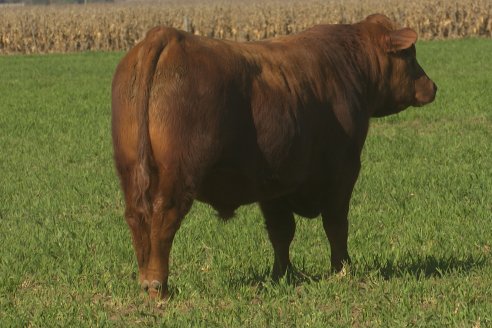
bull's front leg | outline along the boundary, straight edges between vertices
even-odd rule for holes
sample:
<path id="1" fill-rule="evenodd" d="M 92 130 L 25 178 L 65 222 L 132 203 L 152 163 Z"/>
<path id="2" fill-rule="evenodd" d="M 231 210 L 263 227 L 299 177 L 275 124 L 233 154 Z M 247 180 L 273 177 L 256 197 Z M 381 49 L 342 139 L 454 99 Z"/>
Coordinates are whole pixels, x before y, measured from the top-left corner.
<path id="1" fill-rule="evenodd" d="M 329 213 L 326 212 L 322 213 L 323 225 L 326 234 L 328 238 L 331 250 L 331 271 L 338 272 L 342 270 L 344 264 L 349 264 L 350 260 L 347 243 L 348 237 L 348 222 L 347 215 L 342 213 L 343 211 L 339 209 L 338 211 L 332 211 Z"/>
<path id="2" fill-rule="evenodd" d="M 292 211 L 287 207 L 285 203 L 280 200 L 268 201 L 260 202 L 260 208 L 263 214 L 268 234 L 274 250 L 274 262 L 272 272 L 272 279 L 277 280 L 284 276 L 289 266 L 291 265 L 289 257 L 289 249 L 295 233 L 295 221 Z"/>
<path id="3" fill-rule="evenodd" d="M 338 175 L 335 183 L 330 188 L 331 191 L 326 202 L 326 206 L 322 213 L 323 226 L 329 242 L 331 250 L 331 270 L 335 272 L 342 271 L 344 263 L 349 264 L 350 260 L 347 243 L 348 237 L 348 218 L 349 206 L 352 193 L 360 168 L 360 162 L 358 159 L 353 161 L 345 167 L 342 174 Z"/>

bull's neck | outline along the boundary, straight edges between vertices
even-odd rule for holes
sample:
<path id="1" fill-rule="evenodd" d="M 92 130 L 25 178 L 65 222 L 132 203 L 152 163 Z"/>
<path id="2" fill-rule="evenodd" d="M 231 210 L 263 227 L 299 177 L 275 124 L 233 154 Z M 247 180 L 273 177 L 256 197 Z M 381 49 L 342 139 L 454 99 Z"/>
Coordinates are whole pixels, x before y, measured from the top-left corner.
<path id="1" fill-rule="evenodd" d="M 369 121 L 376 99 L 374 99 L 378 70 L 374 68 L 372 63 L 375 55 L 367 45 L 361 31 L 355 25 L 332 25 L 327 27 L 326 36 L 321 39 L 320 46 L 322 53 L 320 60 L 320 67 L 325 63 L 327 90 L 336 111 L 338 105 L 343 114 L 348 113 L 350 122 L 346 123 L 348 131 L 358 142 L 361 148 L 367 134 Z"/>

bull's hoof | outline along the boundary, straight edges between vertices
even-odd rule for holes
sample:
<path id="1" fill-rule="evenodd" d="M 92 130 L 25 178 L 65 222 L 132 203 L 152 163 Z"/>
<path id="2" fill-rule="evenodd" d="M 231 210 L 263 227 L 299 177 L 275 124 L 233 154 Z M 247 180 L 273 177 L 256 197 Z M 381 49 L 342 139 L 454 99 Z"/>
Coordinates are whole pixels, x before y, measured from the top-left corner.
<path id="1" fill-rule="evenodd" d="M 162 283 L 156 280 L 153 280 L 150 285 L 150 288 L 160 290 L 162 287 Z"/>
<path id="2" fill-rule="evenodd" d="M 341 261 L 332 262 L 331 269 L 332 273 L 342 277 L 346 276 L 350 271 L 351 260 L 347 256 L 347 258 Z"/>
<path id="3" fill-rule="evenodd" d="M 153 299 L 166 299 L 167 297 L 167 290 L 164 290 L 163 287 L 162 283 L 156 280 L 154 280 L 150 283 L 148 291 L 149 296 Z"/>
<path id="4" fill-rule="evenodd" d="M 288 280 L 291 278 L 294 273 L 294 269 L 292 265 L 289 260 L 289 263 L 283 268 L 279 268 L 279 266 L 274 265 L 273 270 L 272 268 L 271 278 L 274 282 L 278 282 L 284 277 Z"/>
<path id="5" fill-rule="evenodd" d="M 165 301 L 168 299 L 168 295 L 167 290 L 164 289 L 162 283 L 156 280 L 151 281 L 150 284 L 148 280 L 143 280 L 140 285 L 140 287 L 143 292 L 147 293 L 150 298 L 156 300 L 161 301 Z"/>
<path id="6" fill-rule="evenodd" d="M 141 284 L 140 286 L 142 290 L 142 291 L 147 292 L 149 288 L 150 285 L 148 280 L 144 280 Z"/>
<path id="7" fill-rule="evenodd" d="M 346 266 L 350 266 L 351 262 L 351 260 L 347 252 L 341 256 L 333 256 L 331 260 L 331 271 L 334 273 L 338 273 L 342 272 L 342 270 L 347 269 Z"/>

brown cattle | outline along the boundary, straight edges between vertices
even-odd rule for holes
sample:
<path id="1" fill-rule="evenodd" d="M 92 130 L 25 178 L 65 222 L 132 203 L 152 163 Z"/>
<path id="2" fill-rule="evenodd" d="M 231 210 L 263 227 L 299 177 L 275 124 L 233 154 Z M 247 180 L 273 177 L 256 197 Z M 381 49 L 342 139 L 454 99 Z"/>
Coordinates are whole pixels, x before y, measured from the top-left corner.
<path id="1" fill-rule="evenodd" d="M 349 259 L 347 244 L 349 200 L 360 169 L 360 155 L 367 133 L 370 118 L 396 113 L 410 106 L 421 106 L 433 101 L 437 88 L 416 61 L 415 45 L 418 35 L 409 28 L 398 29 L 386 16 L 372 15 L 361 22 L 350 25 L 319 25 L 298 34 L 264 41 L 240 43 L 211 39 L 164 27 L 155 28 L 122 59 L 116 70 L 112 86 L 112 131 L 115 160 L 126 202 L 125 217 L 131 231 L 138 261 L 140 285 L 153 296 L 167 297 L 168 291 L 169 256 L 174 236 L 195 199 L 210 204 L 222 218 L 231 218 L 238 206 L 258 202 L 265 219 L 267 231 L 274 250 L 273 278 L 284 276 L 289 264 L 289 247 L 295 232 L 294 213 L 311 218 L 321 214 L 324 228 L 331 248 L 331 265 L 333 270 L 340 270 Z"/>

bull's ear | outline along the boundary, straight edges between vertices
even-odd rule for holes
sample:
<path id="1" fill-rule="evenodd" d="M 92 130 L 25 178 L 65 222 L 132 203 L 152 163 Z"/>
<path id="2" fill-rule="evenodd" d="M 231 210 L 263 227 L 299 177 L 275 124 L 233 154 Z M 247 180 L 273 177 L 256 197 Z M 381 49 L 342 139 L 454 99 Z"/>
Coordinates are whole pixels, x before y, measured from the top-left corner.
<path id="1" fill-rule="evenodd" d="M 386 35 L 386 48 L 388 52 L 394 52 L 410 48 L 412 45 L 416 43 L 418 37 L 417 33 L 413 30 L 409 28 L 404 28 L 397 30 L 393 31 Z"/>

